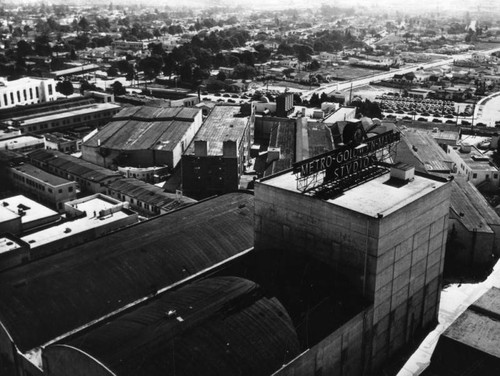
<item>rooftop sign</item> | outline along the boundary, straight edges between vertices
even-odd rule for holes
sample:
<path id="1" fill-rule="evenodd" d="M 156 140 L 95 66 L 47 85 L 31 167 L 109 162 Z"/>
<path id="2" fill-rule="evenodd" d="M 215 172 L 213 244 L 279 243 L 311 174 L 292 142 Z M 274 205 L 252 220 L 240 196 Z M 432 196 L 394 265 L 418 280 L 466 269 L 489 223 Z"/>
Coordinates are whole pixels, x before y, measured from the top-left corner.
<path id="1" fill-rule="evenodd" d="M 300 191 L 304 192 L 325 184 L 332 186 L 336 184 L 344 189 L 348 187 L 341 184 L 342 180 L 354 181 L 359 182 L 360 178 L 366 175 L 365 172 L 375 165 L 377 161 L 386 158 L 382 155 L 376 156 L 382 151 L 400 140 L 400 133 L 391 130 L 382 134 L 363 140 L 362 143 L 346 145 L 338 149 L 296 163 L 292 165 L 293 173 L 297 176 L 298 188 Z"/>

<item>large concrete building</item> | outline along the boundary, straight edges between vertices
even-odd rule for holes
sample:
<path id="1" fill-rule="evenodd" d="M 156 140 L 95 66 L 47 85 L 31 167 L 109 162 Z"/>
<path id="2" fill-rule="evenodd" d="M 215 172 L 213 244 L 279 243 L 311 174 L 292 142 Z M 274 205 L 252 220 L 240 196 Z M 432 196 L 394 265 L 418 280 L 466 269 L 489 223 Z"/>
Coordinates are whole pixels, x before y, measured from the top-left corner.
<path id="1" fill-rule="evenodd" d="M 339 195 L 319 195 L 302 193 L 293 173 L 289 170 L 255 183 L 255 247 L 257 252 L 280 253 L 287 256 L 306 255 L 327 265 L 339 286 L 361 296 L 370 303 L 368 307 L 359 306 L 356 315 L 309 346 L 308 351 L 279 371 L 277 375 L 294 375 L 298 374 L 359 375 L 376 370 L 413 338 L 416 333 L 424 331 L 436 323 L 445 253 L 451 184 L 447 181 L 430 175 L 413 174 L 413 170 L 400 165 L 391 172 L 355 186 Z M 321 324 L 336 319 L 332 315 Z"/>
<path id="2" fill-rule="evenodd" d="M 127 107 L 113 117 L 112 121 L 82 145 L 82 159 L 104 167 L 148 167 L 152 168 L 166 166 L 170 169 L 174 169 L 180 161 L 183 153 L 191 142 L 202 123 L 202 112 L 198 109 L 179 107 L 174 108 L 164 107 Z"/>

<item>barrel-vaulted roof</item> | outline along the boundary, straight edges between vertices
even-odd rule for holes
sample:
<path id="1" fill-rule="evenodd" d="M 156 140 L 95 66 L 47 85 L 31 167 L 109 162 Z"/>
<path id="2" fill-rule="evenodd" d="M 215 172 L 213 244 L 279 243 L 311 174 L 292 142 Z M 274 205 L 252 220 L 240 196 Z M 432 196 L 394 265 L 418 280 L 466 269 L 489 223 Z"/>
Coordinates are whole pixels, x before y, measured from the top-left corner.
<path id="1" fill-rule="evenodd" d="M 129 227 L 43 259 L 17 267 L 0 274 L 0 321 L 9 333 L 17 347 L 23 352 L 36 348 L 70 332 L 86 326 L 91 322 L 118 311 L 125 307 L 210 269 L 215 265 L 242 254 L 253 247 L 253 196 L 247 193 L 238 192 L 219 196 L 178 210 Z"/>

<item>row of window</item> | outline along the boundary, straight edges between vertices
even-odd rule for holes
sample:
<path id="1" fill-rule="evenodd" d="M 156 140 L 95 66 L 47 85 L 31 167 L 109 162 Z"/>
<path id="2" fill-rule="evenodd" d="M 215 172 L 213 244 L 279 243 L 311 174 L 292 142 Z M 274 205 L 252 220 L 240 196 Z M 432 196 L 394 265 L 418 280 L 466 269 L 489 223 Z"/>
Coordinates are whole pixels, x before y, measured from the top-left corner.
<path id="1" fill-rule="evenodd" d="M 80 116 L 72 118 L 64 119 L 61 121 L 54 121 L 50 123 L 38 124 L 39 125 L 29 126 L 25 128 L 31 132 L 48 129 L 50 124 L 50 129 L 71 124 L 80 123 L 82 120 Z M 103 113 L 97 113 L 92 115 L 88 115 L 84 116 L 82 121 L 90 120 L 94 119 L 107 118 L 113 115 L 113 112 L 105 112 Z"/>
<path id="2" fill-rule="evenodd" d="M 14 105 L 16 103 L 15 98 L 17 98 L 17 103 L 24 101 L 24 102 L 28 101 L 28 91 L 29 93 L 29 100 L 33 100 L 33 88 L 29 88 L 27 93 L 27 89 L 23 89 L 22 92 L 19 90 L 17 90 L 14 96 L 14 92 L 10 92 L 8 96 L 6 92 L 3 95 L 3 104 L 0 100 L 0 107 L 5 106 L 9 106 L 9 97 L 10 99 L 10 105 Z M 35 86 L 35 95 L 37 99 L 40 97 L 39 92 L 39 88 Z M 21 93 L 22 95 L 23 101 L 21 98 Z M 51 88 L 51 85 L 49 85 L 49 88 Z"/>

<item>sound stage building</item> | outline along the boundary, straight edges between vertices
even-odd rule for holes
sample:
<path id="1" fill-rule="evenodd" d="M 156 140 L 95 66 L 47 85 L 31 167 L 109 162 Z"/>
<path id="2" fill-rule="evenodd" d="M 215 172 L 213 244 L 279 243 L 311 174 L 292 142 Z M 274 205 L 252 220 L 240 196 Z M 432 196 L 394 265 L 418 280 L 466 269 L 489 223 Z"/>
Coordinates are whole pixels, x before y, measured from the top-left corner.
<path id="1" fill-rule="evenodd" d="M 282 260 L 293 257 L 302 257 L 322 263 L 330 269 L 333 281 L 328 298 L 335 300 L 336 291 L 344 291 L 344 301 L 337 304 L 347 306 L 350 300 L 364 301 L 350 318 L 332 331 L 316 338 L 316 343 L 308 342 L 308 350 L 275 374 L 280 375 L 361 375 L 375 372 L 419 333 L 423 333 L 436 323 L 440 297 L 448 223 L 451 183 L 447 180 L 426 174 L 416 173 L 414 167 L 403 164 L 389 165 L 400 137 L 399 132 L 390 131 L 295 164 L 292 169 L 261 180 L 255 184 L 255 250 L 260 253 L 279 254 Z M 337 310 L 330 310 L 321 320 L 310 319 L 308 323 L 311 332 L 335 320 Z M 314 318 L 315 312 L 312 308 L 307 314 Z"/>

